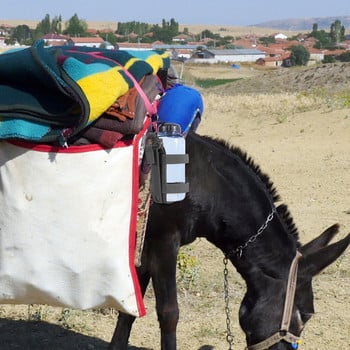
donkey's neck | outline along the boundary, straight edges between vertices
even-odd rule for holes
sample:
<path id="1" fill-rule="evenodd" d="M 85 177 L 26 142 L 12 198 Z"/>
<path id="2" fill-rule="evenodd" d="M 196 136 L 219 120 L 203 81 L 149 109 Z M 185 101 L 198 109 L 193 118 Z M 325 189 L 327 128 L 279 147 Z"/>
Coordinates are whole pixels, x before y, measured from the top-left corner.
<path id="1" fill-rule="evenodd" d="M 268 225 L 263 233 L 254 241 L 246 246 L 245 250 L 243 250 L 241 256 L 234 256 L 231 260 L 239 273 L 246 282 L 248 287 L 261 288 L 264 282 L 273 280 L 278 281 L 286 280 L 289 272 L 290 265 L 295 256 L 298 245 L 298 243 L 295 239 L 289 232 L 285 230 L 283 223 L 277 215 Z"/>

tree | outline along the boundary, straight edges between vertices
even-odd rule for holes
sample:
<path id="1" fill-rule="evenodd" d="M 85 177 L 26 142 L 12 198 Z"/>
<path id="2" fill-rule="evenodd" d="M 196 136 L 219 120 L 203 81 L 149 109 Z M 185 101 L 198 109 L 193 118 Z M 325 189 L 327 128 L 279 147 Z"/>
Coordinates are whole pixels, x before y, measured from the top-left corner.
<path id="1" fill-rule="evenodd" d="M 31 44 L 32 40 L 32 34 L 31 30 L 28 26 L 23 24 L 24 25 L 19 25 L 16 27 L 11 35 L 13 41 L 17 41 L 19 44 L 24 45 Z"/>
<path id="2" fill-rule="evenodd" d="M 171 18 L 170 22 L 168 22 L 164 19 L 162 20 L 162 24 L 161 28 L 159 25 L 154 25 L 151 29 L 154 35 L 153 37 L 155 40 L 159 40 L 164 42 L 165 43 L 171 43 L 173 38 L 179 33 L 179 26 L 177 22 L 172 18 Z"/>
<path id="3" fill-rule="evenodd" d="M 310 58 L 310 54 L 305 47 L 301 45 L 296 45 L 298 46 L 293 46 L 291 49 L 291 54 L 290 59 L 291 57 L 291 62 L 293 66 L 298 65 L 307 65 L 308 62 Z"/>
<path id="4" fill-rule="evenodd" d="M 276 43 L 276 40 L 274 36 L 266 36 L 268 37 L 263 37 L 259 38 L 259 42 L 260 42 L 265 46 L 269 46 L 267 45 Z"/>
<path id="5" fill-rule="evenodd" d="M 78 15 L 74 14 L 68 21 L 66 24 L 66 29 L 64 30 L 64 34 L 67 34 L 73 37 L 74 36 L 79 36 L 83 37 L 87 35 L 87 31 L 88 27 L 86 21 L 79 19 Z"/>
<path id="6" fill-rule="evenodd" d="M 62 32 L 62 19 L 61 15 L 59 16 L 55 16 L 52 21 L 51 24 L 51 33 L 61 34 Z"/>
<path id="7" fill-rule="evenodd" d="M 199 34 L 200 38 L 215 39 L 216 37 L 216 35 L 214 33 L 207 29 L 204 30 Z"/>
<path id="8" fill-rule="evenodd" d="M 316 40 L 315 48 L 320 49 L 324 49 L 328 48 L 329 49 L 333 48 L 333 45 L 331 41 L 330 35 L 324 30 L 319 30 L 321 31 L 312 32 L 310 36 L 315 38 Z"/>
<path id="9" fill-rule="evenodd" d="M 108 32 L 106 33 L 98 33 L 101 38 L 106 42 L 109 42 L 111 45 L 116 46 L 117 40 L 117 39 L 114 33 L 112 32 Z"/>
<path id="10" fill-rule="evenodd" d="M 55 16 L 51 22 L 50 15 L 46 14 L 44 19 L 39 22 L 36 27 L 33 33 L 33 40 L 35 40 L 47 34 L 53 34 L 53 33 L 57 34 L 61 34 L 62 32 L 62 20 L 61 15 L 59 16 Z"/>
<path id="11" fill-rule="evenodd" d="M 141 36 L 147 33 L 151 30 L 152 25 L 143 22 L 139 22 L 133 21 L 132 22 L 128 22 L 122 23 L 123 22 L 118 22 L 116 33 L 122 35 L 126 36 L 131 33 L 135 33 Z"/>
<path id="12" fill-rule="evenodd" d="M 339 43 L 345 39 L 345 27 L 341 25 L 341 21 L 340 20 L 336 20 L 335 22 L 331 24 L 330 31 L 330 35 L 331 39 L 334 44 L 334 45 L 338 45 Z"/>
<path id="13" fill-rule="evenodd" d="M 6 45 L 15 45 L 16 43 L 16 39 L 13 37 L 9 37 L 5 39 L 4 42 Z"/>
<path id="14" fill-rule="evenodd" d="M 314 37 L 317 41 L 314 47 L 318 49 L 329 49 L 331 50 L 336 48 L 340 42 L 345 40 L 345 27 L 342 25 L 340 20 L 337 20 L 331 24 L 330 28 L 330 32 L 328 33 L 323 30 L 318 30 L 318 25 L 314 23 L 312 31 L 309 36 Z"/>
<path id="15" fill-rule="evenodd" d="M 46 14 L 44 19 L 38 23 L 35 30 L 37 38 L 38 37 L 47 34 L 51 33 L 51 26 L 50 15 L 48 14 Z"/>

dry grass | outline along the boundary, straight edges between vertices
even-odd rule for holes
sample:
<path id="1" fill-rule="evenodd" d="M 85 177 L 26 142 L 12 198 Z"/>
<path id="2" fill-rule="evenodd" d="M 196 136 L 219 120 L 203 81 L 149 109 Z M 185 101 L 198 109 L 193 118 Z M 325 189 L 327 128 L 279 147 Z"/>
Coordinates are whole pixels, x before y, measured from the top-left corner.
<path id="1" fill-rule="evenodd" d="M 206 108 L 211 110 L 214 113 L 222 114 L 229 113 L 235 114 L 244 112 L 245 117 L 252 118 L 250 117 L 261 119 L 272 118 L 276 120 L 276 122 L 283 122 L 287 116 L 291 118 L 294 114 L 316 109 L 321 109 L 325 106 L 323 97 L 313 96 L 308 96 L 296 93 L 267 94 L 245 95 L 241 95 L 241 94 L 229 97 L 208 92 L 204 94 L 206 102 Z"/>

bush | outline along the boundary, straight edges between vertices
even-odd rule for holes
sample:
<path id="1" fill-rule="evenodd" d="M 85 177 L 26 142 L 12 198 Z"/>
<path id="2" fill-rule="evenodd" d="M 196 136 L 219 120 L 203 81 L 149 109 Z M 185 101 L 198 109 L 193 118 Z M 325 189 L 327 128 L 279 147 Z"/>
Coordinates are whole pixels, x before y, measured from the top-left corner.
<path id="1" fill-rule="evenodd" d="M 322 61 L 322 63 L 332 63 L 336 62 L 336 58 L 335 60 L 334 56 L 330 55 L 326 55 Z"/>
<path id="2" fill-rule="evenodd" d="M 350 62 L 350 51 L 346 52 L 345 52 L 340 55 L 339 58 L 341 62 Z"/>

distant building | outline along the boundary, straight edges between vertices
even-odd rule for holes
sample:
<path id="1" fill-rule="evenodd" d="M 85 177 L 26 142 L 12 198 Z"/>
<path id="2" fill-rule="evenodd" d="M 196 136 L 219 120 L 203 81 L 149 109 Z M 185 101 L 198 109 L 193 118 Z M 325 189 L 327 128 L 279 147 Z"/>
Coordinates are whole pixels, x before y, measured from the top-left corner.
<path id="1" fill-rule="evenodd" d="M 104 40 L 100 37 L 96 36 L 97 37 L 70 37 L 68 41 L 68 44 L 78 46 L 82 46 L 93 47 L 97 48 L 104 44 Z"/>
<path id="2" fill-rule="evenodd" d="M 47 34 L 43 36 L 40 38 L 44 40 L 46 45 L 49 46 L 60 46 L 67 45 L 69 38 L 69 37 L 61 35 L 55 34 Z"/>
<path id="3" fill-rule="evenodd" d="M 192 44 L 167 44 L 159 43 L 157 44 L 153 44 L 152 48 L 155 50 L 162 50 L 167 51 L 170 55 L 171 58 L 177 60 L 182 60 L 184 61 L 190 59 L 194 51 L 195 52 L 198 48 L 199 47 L 206 48 L 206 46 L 204 45 Z"/>
<path id="4" fill-rule="evenodd" d="M 172 41 L 175 42 L 181 43 L 185 43 L 192 40 L 193 38 L 191 36 L 184 34 L 180 34 L 178 35 L 174 37 L 173 37 Z"/>
<path id="5" fill-rule="evenodd" d="M 277 41 L 278 39 L 282 40 L 285 40 L 289 37 L 284 34 L 280 33 L 276 34 L 274 37 Z"/>
<path id="6" fill-rule="evenodd" d="M 218 63 L 222 62 L 226 63 L 237 62 L 256 62 L 260 58 L 265 58 L 266 54 L 264 52 L 257 49 L 223 49 L 219 50 L 215 49 L 216 50 L 198 50 L 191 56 L 191 61 L 198 63 L 202 62 L 211 63 Z"/>

